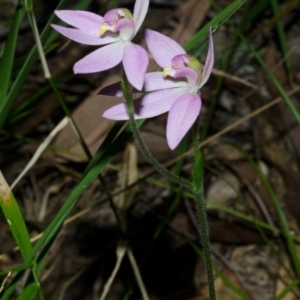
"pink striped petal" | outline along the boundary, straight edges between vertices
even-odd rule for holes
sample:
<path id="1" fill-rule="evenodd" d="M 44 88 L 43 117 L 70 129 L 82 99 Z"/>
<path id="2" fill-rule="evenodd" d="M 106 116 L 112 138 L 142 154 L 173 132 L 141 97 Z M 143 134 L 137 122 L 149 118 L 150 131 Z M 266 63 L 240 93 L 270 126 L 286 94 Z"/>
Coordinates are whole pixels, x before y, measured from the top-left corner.
<path id="1" fill-rule="evenodd" d="M 150 93 L 136 100 L 134 100 L 135 116 L 136 119 L 140 119 L 153 117 L 159 115 L 168 111 L 175 100 L 183 94 L 180 88 L 175 88 L 173 89 L 163 90 Z M 119 120 L 128 120 L 128 117 L 126 107 L 124 103 L 122 103 L 112 107 L 104 112 L 103 117 L 108 119 Z"/>
<path id="2" fill-rule="evenodd" d="M 103 22 L 103 18 L 100 16 L 96 14 L 89 12 L 85 11 L 67 10 L 57 10 L 59 11 L 55 11 L 56 16 L 66 23 L 76 28 L 77 28 L 86 33 L 93 36 L 100 36 L 99 30 Z"/>
<path id="3" fill-rule="evenodd" d="M 121 17 L 119 13 L 120 11 L 120 9 L 119 8 L 116 8 L 112 9 L 108 11 L 107 11 L 103 17 L 103 22 L 110 24 L 110 25 L 115 24 L 119 21 L 120 17 Z"/>
<path id="4" fill-rule="evenodd" d="M 50 25 L 57 31 L 68 38 L 72 40 L 83 44 L 90 45 L 101 45 L 108 44 L 114 42 L 118 40 L 118 38 L 116 37 L 104 36 L 106 37 L 95 36 L 89 35 L 82 31 L 78 29 L 72 28 L 68 28 L 53 24 Z"/>
<path id="5" fill-rule="evenodd" d="M 155 60 L 160 67 L 164 68 L 171 65 L 171 62 L 172 58 L 178 55 L 182 54 L 186 54 L 185 50 L 176 42 L 170 38 L 166 36 L 155 31 L 149 30 L 151 29 L 146 29 L 145 32 L 145 40 L 147 45 L 150 52 L 153 56 Z"/>
<path id="6" fill-rule="evenodd" d="M 145 18 L 146 14 L 148 10 L 149 4 L 149 0 L 136 0 L 134 8 L 133 17 L 133 18 L 135 25 L 135 34 L 136 34 Z"/>
<path id="7" fill-rule="evenodd" d="M 123 58 L 124 50 L 124 46 L 123 42 L 115 42 L 117 43 L 110 44 L 99 49 L 86 56 L 82 59 L 75 63 L 74 68 L 73 66 L 74 73 L 91 73 L 103 71 L 111 68 L 115 66 L 121 62 Z"/>
<path id="8" fill-rule="evenodd" d="M 132 43 L 127 43 L 125 47 L 123 62 L 124 69 L 127 77 L 132 86 L 139 90 L 141 90 L 143 86 L 144 82 L 145 73 L 149 62 L 147 52 L 140 46 L 136 45 Z"/>
<path id="9" fill-rule="evenodd" d="M 143 91 L 149 92 L 154 91 L 172 88 L 179 87 L 184 87 L 188 88 L 188 85 L 186 81 L 182 80 L 177 80 L 170 77 L 168 77 L 164 78 L 162 72 L 151 72 L 145 74 L 145 79 L 143 89 Z"/>
<path id="10" fill-rule="evenodd" d="M 177 99 L 171 107 L 168 117 L 167 126 L 167 141 L 171 150 L 175 149 L 191 127 L 197 118 L 200 112 L 201 106 L 201 100 L 199 96 L 195 94 L 189 93 L 185 93 Z"/>
<path id="11" fill-rule="evenodd" d="M 206 83 L 211 74 L 213 68 L 214 60 L 214 48 L 213 46 L 212 31 L 210 26 L 209 35 L 209 46 L 205 64 L 203 70 L 202 77 L 199 89 L 200 88 Z"/>

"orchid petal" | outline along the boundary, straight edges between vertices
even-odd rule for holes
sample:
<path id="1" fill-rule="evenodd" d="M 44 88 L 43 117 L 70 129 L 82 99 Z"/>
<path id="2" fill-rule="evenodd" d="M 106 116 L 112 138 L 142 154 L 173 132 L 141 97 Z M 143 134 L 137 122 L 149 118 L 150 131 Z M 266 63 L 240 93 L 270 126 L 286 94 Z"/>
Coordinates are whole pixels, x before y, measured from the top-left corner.
<path id="1" fill-rule="evenodd" d="M 145 76 L 144 85 L 142 91 L 149 92 L 172 88 L 181 87 L 183 91 L 188 90 L 189 86 L 185 80 L 176 80 L 172 78 L 168 77 L 167 78 L 163 78 L 162 72 L 149 72 L 151 73 L 146 73 Z M 118 97 L 123 97 L 123 94 L 121 86 L 121 82 L 117 82 L 103 88 L 99 91 L 98 95 L 102 95 Z M 133 93 L 139 92 L 138 91 L 138 90 L 134 88 L 133 89 Z"/>
<path id="2" fill-rule="evenodd" d="M 74 27 L 79 29 L 84 32 L 90 35 L 99 37 L 99 29 L 103 22 L 103 18 L 100 16 L 96 14 L 89 12 L 85 11 L 67 10 L 57 10 L 59 11 L 55 11 L 56 16 L 66 23 Z"/>
<path id="3" fill-rule="evenodd" d="M 132 43 L 128 43 L 125 47 L 123 62 L 124 69 L 129 82 L 130 82 L 132 86 L 139 90 L 141 90 L 143 86 L 144 80 L 145 75 L 147 68 L 149 62 L 147 52 L 140 46 L 136 45 Z"/>
<path id="4" fill-rule="evenodd" d="M 123 42 L 115 42 L 117 43 L 110 44 L 99 49 L 86 56 L 82 59 L 75 63 L 74 68 L 73 66 L 74 73 L 91 73 L 103 71 L 111 68 L 115 66 L 121 62 L 123 57 L 124 50 L 124 46 Z"/>
<path id="5" fill-rule="evenodd" d="M 182 95 L 182 90 L 179 88 L 175 88 L 173 89 L 163 90 L 150 93 L 134 101 L 135 119 L 140 119 L 153 117 L 159 115 L 168 111 L 176 99 Z M 129 119 L 126 108 L 125 104 L 122 103 L 112 107 L 104 112 L 103 117 L 108 119 L 119 120 L 127 120 Z"/>
<path id="6" fill-rule="evenodd" d="M 171 59 L 177 55 L 184 54 L 186 54 L 185 50 L 176 42 L 170 38 L 166 36 L 155 31 L 149 30 L 151 29 L 146 29 L 145 32 L 145 40 L 150 52 L 159 66 L 164 68 L 165 67 L 171 65 Z"/>
<path id="7" fill-rule="evenodd" d="M 149 0 L 136 0 L 134 8 L 133 17 L 133 18 L 135 25 L 135 34 L 136 34 L 145 18 L 146 14 L 148 10 L 149 4 Z"/>
<path id="8" fill-rule="evenodd" d="M 106 12 L 104 16 L 103 17 L 103 22 L 111 24 L 113 23 L 117 23 L 119 21 L 120 17 L 119 10 L 121 9 L 117 8 L 113 8 L 115 9 L 112 9 Z"/>
<path id="9" fill-rule="evenodd" d="M 89 35 L 78 29 L 72 28 L 68 28 L 53 24 L 50 25 L 57 31 L 68 38 L 72 40 L 83 44 L 90 45 L 101 45 L 108 44 L 114 42 L 118 40 L 118 38 L 114 37 L 107 36 L 103 37 L 98 36 L 98 37 L 93 36 Z"/>
<path id="10" fill-rule="evenodd" d="M 133 21 L 133 20 L 126 18 L 122 19 L 120 19 L 117 23 L 114 29 L 114 32 L 119 32 L 120 37 L 125 41 L 126 41 L 130 40 L 133 36 L 135 29 L 135 25 Z"/>
<path id="11" fill-rule="evenodd" d="M 189 86 L 192 87 L 196 87 L 196 85 L 198 81 L 199 77 L 197 72 L 193 69 L 189 67 L 186 67 L 176 70 L 173 76 L 175 79 L 178 78 L 184 77 L 187 78 Z"/>
<path id="12" fill-rule="evenodd" d="M 213 46 L 212 31 L 210 27 L 209 34 L 209 46 L 205 64 L 203 70 L 201 82 L 199 88 L 201 88 L 207 81 L 211 74 L 213 68 L 214 60 L 214 48 Z"/>
<path id="13" fill-rule="evenodd" d="M 163 72 L 151 72 L 145 74 L 145 77 L 143 91 L 149 92 L 154 91 L 178 87 L 184 87 L 188 88 L 188 85 L 186 81 L 182 80 L 177 80 L 169 77 L 165 78 L 163 76 Z"/>
<path id="14" fill-rule="evenodd" d="M 195 94 L 189 93 L 185 93 L 177 99 L 171 107 L 169 112 L 167 124 L 167 141 L 171 150 L 175 149 L 191 127 L 197 118 L 200 112 L 201 106 L 201 100 L 199 96 Z"/>

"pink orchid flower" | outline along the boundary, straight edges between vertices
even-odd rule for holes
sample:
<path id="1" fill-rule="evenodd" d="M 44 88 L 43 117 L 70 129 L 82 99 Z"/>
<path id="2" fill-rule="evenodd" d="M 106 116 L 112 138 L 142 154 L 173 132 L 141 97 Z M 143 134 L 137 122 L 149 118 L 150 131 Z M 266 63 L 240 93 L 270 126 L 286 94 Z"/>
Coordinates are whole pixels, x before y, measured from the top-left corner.
<path id="1" fill-rule="evenodd" d="M 135 117 L 137 119 L 153 117 L 169 111 L 167 123 L 167 142 L 171 150 L 175 149 L 194 123 L 200 112 L 201 106 L 200 89 L 207 81 L 212 71 L 214 60 L 214 54 L 211 28 L 209 32 L 209 48 L 204 68 L 197 59 L 187 54 L 183 48 L 175 41 L 157 32 L 147 29 L 145 35 L 145 40 L 150 51 L 158 65 L 163 68 L 163 72 L 146 73 L 143 90 L 146 92 L 152 92 L 134 101 Z M 126 104 L 122 103 L 112 107 L 104 112 L 103 117 L 116 120 L 128 120 L 128 116 L 125 105 Z M 120 96 L 120 89 L 114 89 L 112 94 L 112 88 L 117 88 L 117 84 L 101 91 L 101 93 Z"/>
<path id="2" fill-rule="evenodd" d="M 136 89 L 141 90 L 144 81 L 144 77 L 148 64 L 148 56 L 146 51 L 141 47 L 131 42 L 139 29 L 146 15 L 149 5 L 149 0 L 136 0 L 133 15 L 128 9 L 122 8 L 110 10 L 102 17 L 93 13 L 85 11 L 75 11 L 67 10 L 55 11 L 56 15 L 62 20 L 75 28 L 68 28 L 52 24 L 53 28 L 70 39 L 83 44 L 92 45 L 108 45 L 98 49 L 74 64 L 74 73 L 91 73 L 103 71 L 111 68 L 123 61 L 123 66 L 127 77 L 129 81 Z"/>

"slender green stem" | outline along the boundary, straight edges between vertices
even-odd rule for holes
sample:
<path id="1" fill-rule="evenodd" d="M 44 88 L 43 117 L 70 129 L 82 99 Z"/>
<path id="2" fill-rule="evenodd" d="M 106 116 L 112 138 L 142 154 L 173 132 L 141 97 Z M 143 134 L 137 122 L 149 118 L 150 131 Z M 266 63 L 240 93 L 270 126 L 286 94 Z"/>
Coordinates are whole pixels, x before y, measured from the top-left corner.
<path id="1" fill-rule="evenodd" d="M 292 70 L 290 58 L 288 56 L 288 48 L 286 38 L 285 31 L 282 19 L 278 19 L 276 23 L 277 32 L 283 57 L 284 59 L 285 67 L 288 74 L 288 79 L 289 77 L 290 82 L 292 82 L 293 75 L 292 74 Z M 279 14 L 281 10 L 278 0 L 270 0 L 270 4 L 272 8 L 274 16 Z"/>
<path id="2" fill-rule="evenodd" d="M 195 132 L 194 137 L 195 162 L 194 167 L 194 182 L 192 183 L 189 181 L 181 178 L 171 173 L 166 169 L 156 160 L 153 157 L 144 143 L 141 137 L 135 122 L 134 115 L 133 99 L 132 98 L 131 87 L 125 75 L 124 74 L 121 84 L 126 103 L 130 124 L 135 138 L 142 152 L 149 163 L 153 165 L 154 168 L 170 180 L 183 186 L 192 191 L 196 201 L 197 212 L 202 240 L 203 249 L 209 288 L 210 300 L 215 300 L 216 298 L 214 283 L 214 277 L 210 246 L 208 227 L 206 215 L 205 202 L 204 202 L 202 178 L 203 174 L 203 160 L 199 145 L 198 125 L 195 126 L 194 131 Z"/>
<path id="3" fill-rule="evenodd" d="M 166 169 L 155 159 L 153 157 L 144 143 L 137 128 L 134 116 L 134 111 L 131 87 L 125 75 L 124 74 L 121 84 L 126 103 L 127 110 L 129 117 L 129 122 L 135 138 L 143 154 L 150 164 L 152 164 L 155 169 L 170 180 L 187 188 L 192 191 L 196 201 L 197 211 L 199 222 L 205 261 L 210 296 L 210 300 L 216 300 L 216 296 L 215 292 L 213 267 L 211 255 L 209 236 L 205 205 L 204 199 L 202 182 L 203 166 L 202 155 L 199 146 L 199 141 L 198 126 L 196 125 L 194 137 L 195 160 L 194 169 L 194 182 L 192 183 L 173 174 Z"/>
<path id="4" fill-rule="evenodd" d="M 208 224 L 207 220 L 206 209 L 205 204 L 204 197 L 202 190 L 198 192 L 194 192 L 194 195 L 196 203 L 198 219 L 201 234 L 201 238 L 203 250 L 205 265 L 206 269 L 206 273 L 208 281 L 208 286 L 209 290 L 210 300 L 216 300 L 216 295 L 214 283 L 214 276 L 212 259 L 211 254 L 211 250 L 209 238 Z"/>
<path id="5" fill-rule="evenodd" d="M 33 273 L 34 280 L 39 287 L 40 285 L 40 284 L 38 276 L 36 271 L 34 267 L 32 270 L 32 275 Z M 43 292 L 41 288 L 39 288 L 38 294 L 40 299 L 42 300 L 46 300 L 45 299 Z"/>
<path id="6" fill-rule="evenodd" d="M 214 278 L 213 265 L 211 255 L 211 250 L 209 238 L 209 234 L 207 218 L 206 209 L 203 190 L 203 157 L 201 151 L 199 147 L 199 139 L 200 141 L 199 132 L 199 128 L 197 120 L 193 128 L 193 134 L 194 156 L 194 169 L 193 175 L 194 179 L 193 186 L 193 194 L 195 199 L 197 211 L 198 220 L 200 229 L 203 251 L 209 290 L 210 300 L 215 300 L 216 296 L 214 282 Z"/>
<path id="7" fill-rule="evenodd" d="M 192 130 L 193 138 L 194 157 L 193 176 L 193 191 L 198 191 L 202 190 L 203 174 L 203 157 L 199 146 L 200 142 L 199 127 L 199 121 L 197 120 L 193 126 Z"/>
<path id="8" fill-rule="evenodd" d="M 170 172 L 165 168 L 152 156 L 144 142 L 138 130 L 135 120 L 134 115 L 134 111 L 131 87 L 124 73 L 121 84 L 123 93 L 125 98 L 127 110 L 128 112 L 130 125 L 134 136 L 139 146 L 141 151 L 149 163 L 159 172 L 170 180 L 191 190 L 192 190 L 192 184 L 191 182 L 176 175 Z"/>

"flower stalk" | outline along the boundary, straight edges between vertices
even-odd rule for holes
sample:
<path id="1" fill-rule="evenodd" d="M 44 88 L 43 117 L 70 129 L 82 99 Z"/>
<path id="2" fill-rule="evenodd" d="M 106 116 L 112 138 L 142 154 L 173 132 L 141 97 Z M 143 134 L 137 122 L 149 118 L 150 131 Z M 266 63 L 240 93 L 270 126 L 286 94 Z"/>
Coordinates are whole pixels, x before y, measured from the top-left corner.
<path id="1" fill-rule="evenodd" d="M 200 229 L 206 269 L 210 299 L 211 300 L 216 300 L 216 296 L 215 292 L 213 266 L 212 262 L 208 227 L 204 197 L 203 192 L 203 158 L 199 146 L 199 131 L 198 122 L 195 123 L 193 127 L 193 138 L 195 159 L 194 163 L 193 178 L 193 183 L 170 172 L 166 169 L 152 156 L 144 142 L 138 130 L 134 116 L 134 109 L 132 95 L 132 88 L 125 74 L 124 74 L 121 82 L 121 86 L 125 101 L 130 124 L 134 136 L 143 154 L 147 160 L 156 170 L 173 182 L 185 187 L 191 191 L 195 198 L 197 210 L 197 215 Z"/>
<path id="2" fill-rule="evenodd" d="M 191 190 L 194 188 L 191 182 L 176 175 L 172 173 L 165 168 L 152 156 L 144 142 L 138 130 L 134 116 L 134 110 L 132 94 L 132 88 L 124 72 L 123 78 L 121 82 L 121 86 L 125 100 L 128 114 L 129 118 L 129 122 L 134 136 L 139 146 L 142 153 L 149 163 L 159 172 L 173 182 L 178 184 Z"/>
<path id="3" fill-rule="evenodd" d="M 203 188 L 203 157 L 199 146 L 200 140 L 198 119 L 193 126 L 193 139 L 194 155 L 193 178 L 193 194 L 195 198 L 196 207 L 198 220 L 199 225 L 204 256 L 204 260 L 205 264 L 209 290 L 210 300 L 216 300 L 216 296 L 214 282 L 214 278 L 213 265 L 211 255 L 211 249 L 209 237 L 209 233 L 206 210 Z"/>

